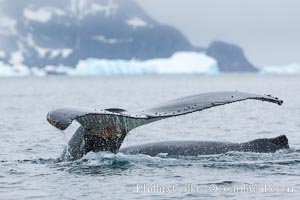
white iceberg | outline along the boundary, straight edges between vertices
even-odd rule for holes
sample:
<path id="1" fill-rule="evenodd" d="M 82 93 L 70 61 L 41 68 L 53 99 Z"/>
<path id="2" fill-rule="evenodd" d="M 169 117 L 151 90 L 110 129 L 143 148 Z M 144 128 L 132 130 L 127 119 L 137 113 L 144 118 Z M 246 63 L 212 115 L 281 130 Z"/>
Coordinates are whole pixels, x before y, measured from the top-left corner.
<path id="1" fill-rule="evenodd" d="M 194 52 L 177 52 L 169 58 L 160 58 L 147 60 L 143 61 L 135 60 L 115 60 L 97 59 L 91 58 L 84 60 L 80 61 L 74 70 L 70 70 L 67 74 L 72 75 L 84 75 L 82 76 L 91 75 L 128 75 L 151 74 L 218 74 L 219 71 L 216 60 L 202 53 Z"/>
<path id="2" fill-rule="evenodd" d="M 0 77 L 4 77 L 21 76 L 26 76 L 30 75 L 30 71 L 27 66 L 21 65 L 17 65 L 11 66 L 4 63 L 0 61 Z"/>
<path id="3" fill-rule="evenodd" d="M 47 66 L 43 68 L 34 67 L 30 68 L 23 65 L 11 66 L 0 62 L 0 76 L 26 76 L 30 75 L 39 76 L 44 76 L 54 74 L 60 74 L 74 76 L 83 76 L 106 75 L 131 75 L 154 74 L 218 74 L 219 72 L 217 61 L 203 53 L 195 52 L 177 52 L 169 58 L 159 58 L 141 61 L 142 60 L 113 60 L 90 58 L 80 61 L 75 68 L 64 66 Z"/>
<path id="4" fill-rule="evenodd" d="M 260 73 L 263 74 L 284 74 L 288 75 L 287 74 L 291 75 L 296 74 L 300 74 L 300 65 L 295 63 L 294 64 L 290 64 L 285 66 L 266 66 L 261 68 Z"/>

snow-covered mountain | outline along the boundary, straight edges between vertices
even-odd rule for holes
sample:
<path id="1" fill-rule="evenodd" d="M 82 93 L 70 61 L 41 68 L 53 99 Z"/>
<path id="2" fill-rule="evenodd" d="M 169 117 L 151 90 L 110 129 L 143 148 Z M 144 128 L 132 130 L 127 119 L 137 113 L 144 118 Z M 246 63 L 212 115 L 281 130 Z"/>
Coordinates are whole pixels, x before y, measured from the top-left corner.
<path id="1" fill-rule="evenodd" d="M 194 47 L 189 42 L 178 30 L 172 27 L 158 23 L 154 20 L 133 0 L 21 0 L 0 0 L 0 64 L 7 66 L 25 66 L 41 68 L 48 66 L 57 66 L 61 65 L 74 67 L 78 65 L 81 60 L 92 58 L 113 60 L 117 59 L 128 60 L 136 59 L 139 60 L 146 60 L 158 58 L 167 58 L 180 51 L 189 52 L 201 52 L 206 53 L 206 49 Z M 226 53 L 227 44 L 221 44 L 223 45 L 207 49 L 210 50 L 208 55 L 216 59 L 219 65 L 220 70 L 223 71 L 223 60 L 228 58 L 231 62 L 226 62 L 226 68 L 233 63 L 235 64 L 231 71 L 255 71 L 255 69 L 244 57 L 243 53 L 238 55 L 231 55 L 227 54 L 223 56 L 224 48 Z M 242 55 L 243 59 L 239 59 Z"/>

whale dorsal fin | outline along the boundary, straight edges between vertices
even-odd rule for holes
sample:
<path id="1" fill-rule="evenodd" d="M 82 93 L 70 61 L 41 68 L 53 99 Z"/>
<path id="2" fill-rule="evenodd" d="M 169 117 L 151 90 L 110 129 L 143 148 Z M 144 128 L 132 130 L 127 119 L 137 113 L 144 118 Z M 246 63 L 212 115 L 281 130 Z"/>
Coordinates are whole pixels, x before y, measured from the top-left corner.
<path id="1" fill-rule="evenodd" d="M 273 143 L 280 146 L 284 146 L 288 145 L 288 138 L 284 135 L 280 135 L 282 136 L 279 136 L 275 138 L 272 139 L 272 143 Z"/>

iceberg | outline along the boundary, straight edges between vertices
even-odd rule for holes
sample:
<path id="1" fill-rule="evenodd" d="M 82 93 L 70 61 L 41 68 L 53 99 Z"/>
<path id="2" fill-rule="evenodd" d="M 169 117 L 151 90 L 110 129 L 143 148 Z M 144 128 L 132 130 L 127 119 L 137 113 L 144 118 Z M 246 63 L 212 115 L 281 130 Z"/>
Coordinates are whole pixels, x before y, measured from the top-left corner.
<path id="1" fill-rule="evenodd" d="M 80 61 L 74 70 L 67 71 L 67 74 L 72 75 L 84 75 L 82 76 L 91 75 L 129 75 L 152 74 L 218 74 L 219 72 L 218 66 L 216 60 L 210 57 L 205 54 L 196 52 L 177 52 L 169 58 L 159 58 L 142 61 L 138 60 L 115 60 L 97 59 L 91 58 L 84 60 Z"/>
<path id="2" fill-rule="evenodd" d="M 300 65 L 295 63 L 284 66 L 266 66 L 261 68 L 260 70 L 260 74 L 283 74 L 287 75 L 300 74 Z"/>
<path id="3" fill-rule="evenodd" d="M 30 75 L 39 76 L 43 76 L 57 74 L 73 76 L 86 76 L 109 75 L 122 75 L 167 74 L 202 74 L 211 75 L 220 73 L 217 62 L 214 58 L 210 57 L 203 53 L 195 52 L 177 52 L 169 58 L 158 58 L 146 60 L 113 60 L 90 58 L 80 61 L 74 68 L 62 65 L 58 66 L 47 66 L 43 68 L 34 67 L 30 68 L 23 65 L 17 66 L 11 66 L 0 62 L 0 76 L 26 76 Z"/>
<path id="4" fill-rule="evenodd" d="M 0 77 L 5 77 L 22 76 L 26 76 L 30 75 L 30 71 L 29 68 L 23 65 L 17 65 L 11 66 L 0 61 Z"/>

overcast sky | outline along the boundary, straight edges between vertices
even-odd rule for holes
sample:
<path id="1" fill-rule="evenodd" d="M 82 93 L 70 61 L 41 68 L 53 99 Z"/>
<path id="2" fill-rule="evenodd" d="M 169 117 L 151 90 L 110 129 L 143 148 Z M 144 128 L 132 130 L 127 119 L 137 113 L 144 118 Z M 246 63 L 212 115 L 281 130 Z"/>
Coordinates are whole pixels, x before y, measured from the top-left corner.
<path id="1" fill-rule="evenodd" d="M 148 13 L 152 17 L 162 23 L 172 25 L 178 28 L 182 33 L 186 35 L 192 44 L 200 46 L 206 46 L 213 40 L 217 39 L 222 40 L 240 45 L 244 49 L 247 56 L 255 65 L 283 65 L 296 62 L 300 64 L 300 0 L 205 0 L 136 0 Z"/>

